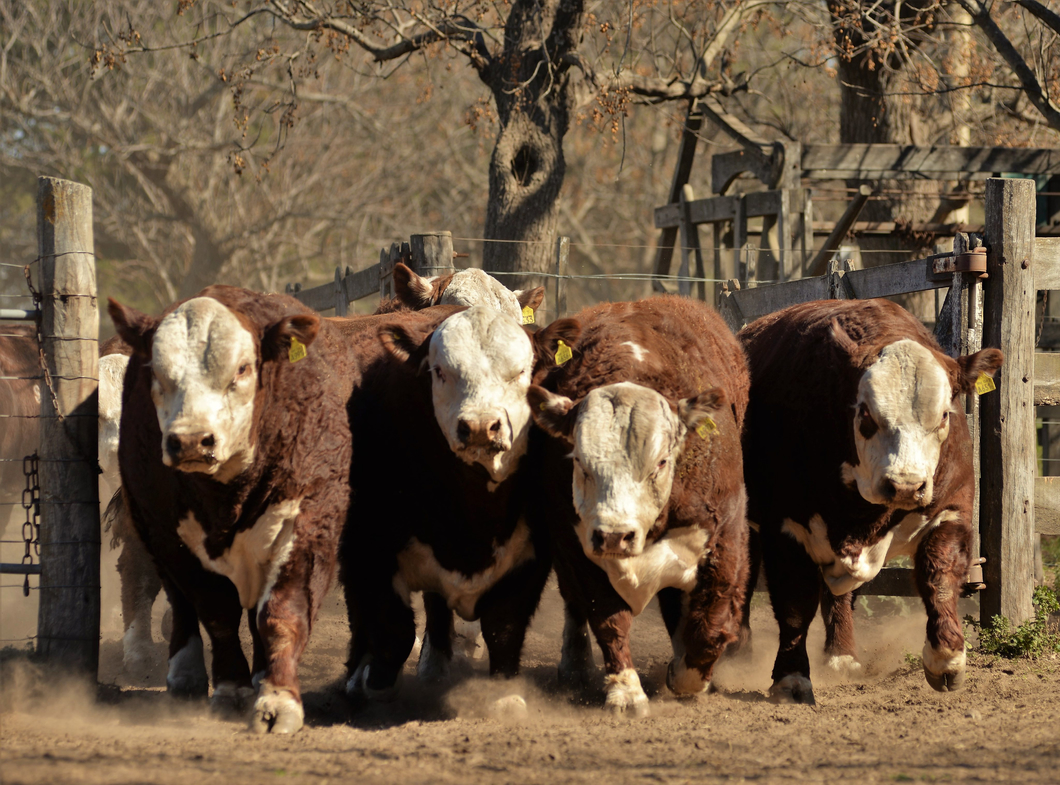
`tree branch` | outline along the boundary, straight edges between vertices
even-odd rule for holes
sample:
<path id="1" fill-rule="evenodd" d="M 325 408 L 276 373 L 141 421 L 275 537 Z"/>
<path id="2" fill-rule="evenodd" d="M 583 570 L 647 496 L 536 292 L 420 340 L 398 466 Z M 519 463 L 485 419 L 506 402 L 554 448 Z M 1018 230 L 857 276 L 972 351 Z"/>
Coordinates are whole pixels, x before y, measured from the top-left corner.
<path id="1" fill-rule="evenodd" d="M 990 15 L 988 9 L 977 0 L 958 0 L 959 4 L 969 13 L 988 39 L 1014 72 L 1029 100 L 1043 116 L 1049 126 L 1055 130 L 1060 131 L 1060 108 L 1049 99 L 1032 70 Z"/>
<path id="2" fill-rule="evenodd" d="M 1060 15 L 1054 12 L 1036 0 L 1013 0 L 1028 11 L 1056 33 L 1060 36 Z"/>

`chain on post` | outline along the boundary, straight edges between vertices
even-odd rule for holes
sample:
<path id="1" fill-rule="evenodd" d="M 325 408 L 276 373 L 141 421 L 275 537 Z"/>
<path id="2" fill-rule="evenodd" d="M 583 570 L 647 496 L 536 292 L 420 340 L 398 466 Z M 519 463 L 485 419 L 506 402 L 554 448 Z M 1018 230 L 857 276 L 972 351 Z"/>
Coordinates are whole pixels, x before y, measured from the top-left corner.
<path id="1" fill-rule="evenodd" d="M 23 524 L 22 533 L 25 549 L 22 561 L 22 565 L 32 565 L 34 555 L 39 559 L 40 554 L 39 531 L 40 501 L 40 494 L 38 470 L 39 466 L 38 455 L 36 453 L 24 457 L 23 464 L 23 470 L 26 480 L 26 485 L 22 495 L 22 505 L 26 512 L 26 520 Z M 30 590 L 28 571 L 23 586 L 23 594 L 28 597 Z"/>

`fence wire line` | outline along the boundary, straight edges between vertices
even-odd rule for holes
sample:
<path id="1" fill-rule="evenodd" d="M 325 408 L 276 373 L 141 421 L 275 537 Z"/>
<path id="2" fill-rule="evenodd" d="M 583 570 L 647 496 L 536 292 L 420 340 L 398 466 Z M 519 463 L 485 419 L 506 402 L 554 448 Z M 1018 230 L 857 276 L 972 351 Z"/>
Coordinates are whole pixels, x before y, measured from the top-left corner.
<path id="1" fill-rule="evenodd" d="M 57 258 L 70 255 L 76 255 L 89 256 L 96 259 L 95 251 L 70 251 L 53 254 L 48 254 L 44 256 L 39 256 L 24 264 L 5 262 L 0 262 L 0 267 L 6 267 L 20 269 L 24 269 L 38 263 L 44 258 Z"/>

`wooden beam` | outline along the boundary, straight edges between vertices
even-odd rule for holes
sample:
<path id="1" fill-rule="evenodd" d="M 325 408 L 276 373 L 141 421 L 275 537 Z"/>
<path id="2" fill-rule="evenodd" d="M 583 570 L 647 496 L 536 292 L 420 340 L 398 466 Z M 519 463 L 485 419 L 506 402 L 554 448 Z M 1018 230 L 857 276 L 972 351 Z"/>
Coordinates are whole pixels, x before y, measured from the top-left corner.
<path id="1" fill-rule="evenodd" d="M 806 271 L 807 276 L 822 275 L 825 271 L 826 263 L 839 248 L 870 198 L 873 190 L 867 185 L 861 185 L 857 194 L 847 207 L 843 215 L 837 223 L 822 247 L 815 256 Z"/>
<path id="2" fill-rule="evenodd" d="M 879 144 L 850 144 L 846 145 L 805 145 L 802 152 L 802 176 L 811 179 L 900 179 L 896 174 L 923 179 L 968 180 L 970 175 L 1016 172 L 1026 175 L 1060 173 L 1060 150 L 989 147 L 927 146 L 923 147 Z"/>
<path id="3" fill-rule="evenodd" d="M 1033 361 L 1034 375 L 1034 406 L 1053 406 L 1060 405 L 1060 352 L 1035 352 Z"/>
<path id="4" fill-rule="evenodd" d="M 685 121 L 678 153 L 678 161 L 671 184 L 668 201 L 669 206 L 678 204 L 683 186 L 688 182 L 695 154 L 699 132 L 702 126 L 703 116 L 696 108 L 694 101 L 690 106 Z M 658 243 L 654 268 L 653 290 L 660 292 L 667 291 L 659 277 L 670 275 L 673 253 L 679 226 L 679 221 L 663 226 L 655 225 L 663 230 Z"/>
<path id="5" fill-rule="evenodd" d="M 1060 476 L 1056 477 L 1036 477 L 1034 483 L 1035 531 L 1039 534 L 1056 536 L 1060 535 Z"/>
<path id="6" fill-rule="evenodd" d="M 1034 242 L 1034 285 L 1037 290 L 1060 290 L 1060 237 L 1037 237 Z"/>
<path id="7" fill-rule="evenodd" d="M 1017 625 L 1032 616 L 1031 594 L 1034 569 L 1034 477 L 1037 473 L 1034 419 L 1034 319 L 1036 299 L 1033 262 L 1035 215 L 1035 183 L 1031 179 L 988 179 L 985 197 L 988 282 L 985 290 L 983 345 L 1001 348 L 1005 357 L 995 391 L 981 396 L 981 472 L 980 495 L 982 548 L 987 560 L 984 570 L 987 587 L 982 596 L 981 611 L 983 620 L 1001 614 Z"/>
<path id="8" fill-rule="evenodd" d="M 768 285 L 733 291 L 731 287 L 721 298 L 725 312 L 727 321 L 738 319 L 743 323 L 747 323 L 760 317 L 798 303 L 821 299 L 828 299 L 830 295 L 829 279 L 826 275 L 786 282 L 782 284 Z"/>
<path id="9" fill-rule="evenodd" d="M 898 294 L 930 290 L 948 287 L 952 282 L 952 276 L 934 276 L 931 259 L 917 259 L 911 261 L 852 271 L 845 273 L 844 281 L 851 291 L 854 299 L 866 299 L 892 296 Z"/>

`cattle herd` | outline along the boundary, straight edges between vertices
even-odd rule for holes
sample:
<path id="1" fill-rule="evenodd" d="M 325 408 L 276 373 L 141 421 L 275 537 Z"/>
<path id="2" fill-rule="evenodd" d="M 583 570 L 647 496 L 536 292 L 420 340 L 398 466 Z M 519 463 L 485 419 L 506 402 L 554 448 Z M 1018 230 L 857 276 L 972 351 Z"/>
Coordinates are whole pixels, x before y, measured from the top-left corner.
<path id="1" fill-rule="evenodd" d="M 710 307 L 678 296 L 598 305 L 540 328 L 532 323 L 544 290 L 510 292 L 477 269 L 428 280 L 399 265 L 394 272 L 396 295 L 371 316 L 324 319 L 293 298 L 216 285 L 152 318 L 111 300 L 109 310 L 118 335 L 100 349 L 100 462 L 118 489 L 105 517 L 120 540 L 126 665 L 137 663 L 150 643 L 150 605 L 163 587 L 172 610 L 167 687 L 173 694 L 207 697 L 219 711 L 249 715 L 251 728 L 289 734 L 304 723 L 297 667 L 337 566 L 351 631 L 345 690 L 353 699 L 392 700 L 417 640 L 411 593 L 422 592 L 425 620 L 417 670 L 420 679 L 445 679 L 453 656 L 454 616 L 479 623 L 494 678 L 517 675 L 526 631 L 553 568 L 566 611 L 558 674 L 564 686 L 593 679 L 590 631 L 603 654 L 607 708 L 642 716 L 649 708 L 630 654 L 631 621 L 656 597 L 674 650 L 665 684 L 678 697 L 706 692 L 718 658 L 748 643 L 747 608 L 761 561 L 781 636 L 770 694 L 775 701 L 814 703 L 805 634 L 820 606 L 830 667 L 857 670 L 852 594 L 895 556 L 911 556 L 928 619 L 922 667 L 935 690 L 958 690 L 964 678 L 964 640 L 955 605 L 971 559 L 972 457 L 961 395 L 1001 367 L 1000 350 L 950 359 L 918 321 L 888 301 L 825 301 L 795 306 L 755 321 L 735 336 Z M 245 610 L 252 639 L 252 663 L 246 661 L 237 632 Z M 212 673 L 206 673 L 201 627 L 211 639 Z"/>

